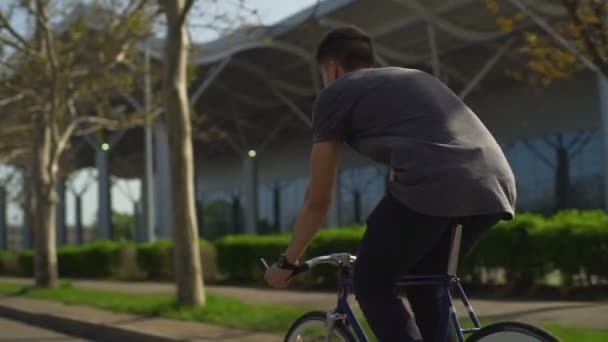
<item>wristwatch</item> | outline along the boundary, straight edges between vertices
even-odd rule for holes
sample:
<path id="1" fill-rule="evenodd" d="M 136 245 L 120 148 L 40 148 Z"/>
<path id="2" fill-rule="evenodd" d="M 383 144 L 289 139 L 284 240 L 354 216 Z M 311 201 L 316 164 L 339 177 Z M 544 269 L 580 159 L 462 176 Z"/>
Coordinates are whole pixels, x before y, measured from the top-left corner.
<path id="1" fill-rule="evenodd" d="M 277 264 L 278 268 L 283 269 L 291 270 L 295 270 L 297 269 L 297 265 L 289 263 L 284 253 L 282 254 L 281 254 L 277 262 Z"/>

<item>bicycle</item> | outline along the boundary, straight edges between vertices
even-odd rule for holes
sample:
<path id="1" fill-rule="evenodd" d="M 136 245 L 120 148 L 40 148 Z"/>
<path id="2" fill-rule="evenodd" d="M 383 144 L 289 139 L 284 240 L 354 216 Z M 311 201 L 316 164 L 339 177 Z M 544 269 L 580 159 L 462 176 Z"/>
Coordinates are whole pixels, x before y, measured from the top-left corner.
<path id="1" fill-rule="evenodd" d="M 443 284 L 444 291 L 442 314 L 439 321 L 440 337 L 440 342 L 447 340 L 449 329 L 450 317 L 459 342 L 465 342 L 465 336 L 470 335 L 466 340 L 468 342 L 560 342 L 557 338 L 548 332 L 537 327 L 525 323 L 509 321 L 494 323 L 482 328 L 480 322 L 467 297 L 456 274 L 462 233 L 462 226 L 458 223 L 452 230 L 451 242 L 447 273 L 442 275 L 416 276 L 405 276 L 399 279 L 396 286 L 429 285 Z M 352 286 L 353 268 L 357 257 L 347 253 L 336 253 L 328 255 L 315 257 L 300 264 L 294 272 L 293 276 L 311 269 L 320 264 L 329 264 L 339 268 L 339 287 L 337 304 L 336 308 L 327 312 L 315 311 L 305 313 L 294 322 L 286 334 L 285 342 L 328 341 L 355 342 L 366 342 L 370 341 L 357 319 L 347 300 Z M 453 304 L 452 292 L 456 293 L 462 301 L 475 327 L 467 329 L 462 328 Z M 268 269 L 266 261 L 261 259 L 263 266 Z"/>

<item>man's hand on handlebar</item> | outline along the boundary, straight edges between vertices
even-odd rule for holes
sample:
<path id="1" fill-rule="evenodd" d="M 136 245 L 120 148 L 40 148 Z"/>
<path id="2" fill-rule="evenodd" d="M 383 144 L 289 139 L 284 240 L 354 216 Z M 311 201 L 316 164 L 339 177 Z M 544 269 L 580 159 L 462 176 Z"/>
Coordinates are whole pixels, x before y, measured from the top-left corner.
<path id="1" fill-rule="evenodd" d="M 293 270 L 279 268 L 276 263 L 269 267 L 266 262 L 262 258 L 262 261 L 266 268 L 265 279 L 268 285 L 274 288 L 284 288 L 288 286 L 292 276 L 294 272 Z"/>
<path id="2" fill-rule="evenodd" d="M 283 288 L 287 286 L 292 278 L 298 274 L 306 271 L 309 269 L 309 265 L 306 262 L 295 265 L 292 265 L 292 268 L 283 268 L 279 267 L 279 263 L 276 263 L 271 266 L 269 266 L 265 259 L 260 259 L 260 261 L 263 266 L 265 270 L 265 279 L 269 286 L 276 288 Z"/>

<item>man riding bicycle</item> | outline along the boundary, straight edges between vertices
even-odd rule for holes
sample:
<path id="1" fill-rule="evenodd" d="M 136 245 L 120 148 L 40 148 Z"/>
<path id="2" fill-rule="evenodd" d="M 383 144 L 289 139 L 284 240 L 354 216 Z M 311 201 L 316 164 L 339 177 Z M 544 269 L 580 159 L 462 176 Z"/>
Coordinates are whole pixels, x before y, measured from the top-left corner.
<path id="1" fill-rule="evenodd" d="M 276 264 L 267 270 L 265 278 L 270 286 L 280 288 L 288 285 L 292 271 L 319 228 L 326 220 L 331 205 L 341 151 L 345 144 L 364 156 L 391 168 L 388 191 L 366 220 L 367 228 L 360 245 L 354 270 L 354 288 L 359 305 L 372 330 L 380 341 L 434 341 L 441 307 L 442 292 L 440 286 L 409 287 L 406 294 L 415 316 L 414 320 L 394 291 L 394 284 L 401 275 L 445 273 L 451 228 L 456 222 L 463 224 L 461 252 L 466 254 L 482 236 L 500 220 L 513 218 L 516 193 L 514 175 L 499 145 L 478 117 L 448 88 L 435 78 L 419 70 L 400 68 L 374 68 L 374 53 L 370 36 L 352 25 L 331 30 L 320 42 L 316 55 L 325 88 L 315 101 L 313 112 L 313 145 L 310 160 L 310 180 L 303 205 L 296 222 L 291 242 Z"/>

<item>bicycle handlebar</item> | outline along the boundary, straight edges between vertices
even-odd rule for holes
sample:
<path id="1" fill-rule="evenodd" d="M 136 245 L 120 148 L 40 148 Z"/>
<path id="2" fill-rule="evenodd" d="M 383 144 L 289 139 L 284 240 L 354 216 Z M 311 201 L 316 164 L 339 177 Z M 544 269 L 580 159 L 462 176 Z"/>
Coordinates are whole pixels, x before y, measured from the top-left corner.
<path id="1" fill-rule="evenodd" d="M 297 265 L 297 268 L 293 272 L 292 277 L 298 274 L 309 270 L 321 264 L 330 264 L 334 266 L 352 267 L 356 260 L 356 256 L 352 255 L 348 253 L 335 253 L 327 255 L 320 256 L 310 259 L 301 263 Z M 268 269 L 269 267 L 265 260 L 262 258 L 260 259 L 265 269 Z"/>

